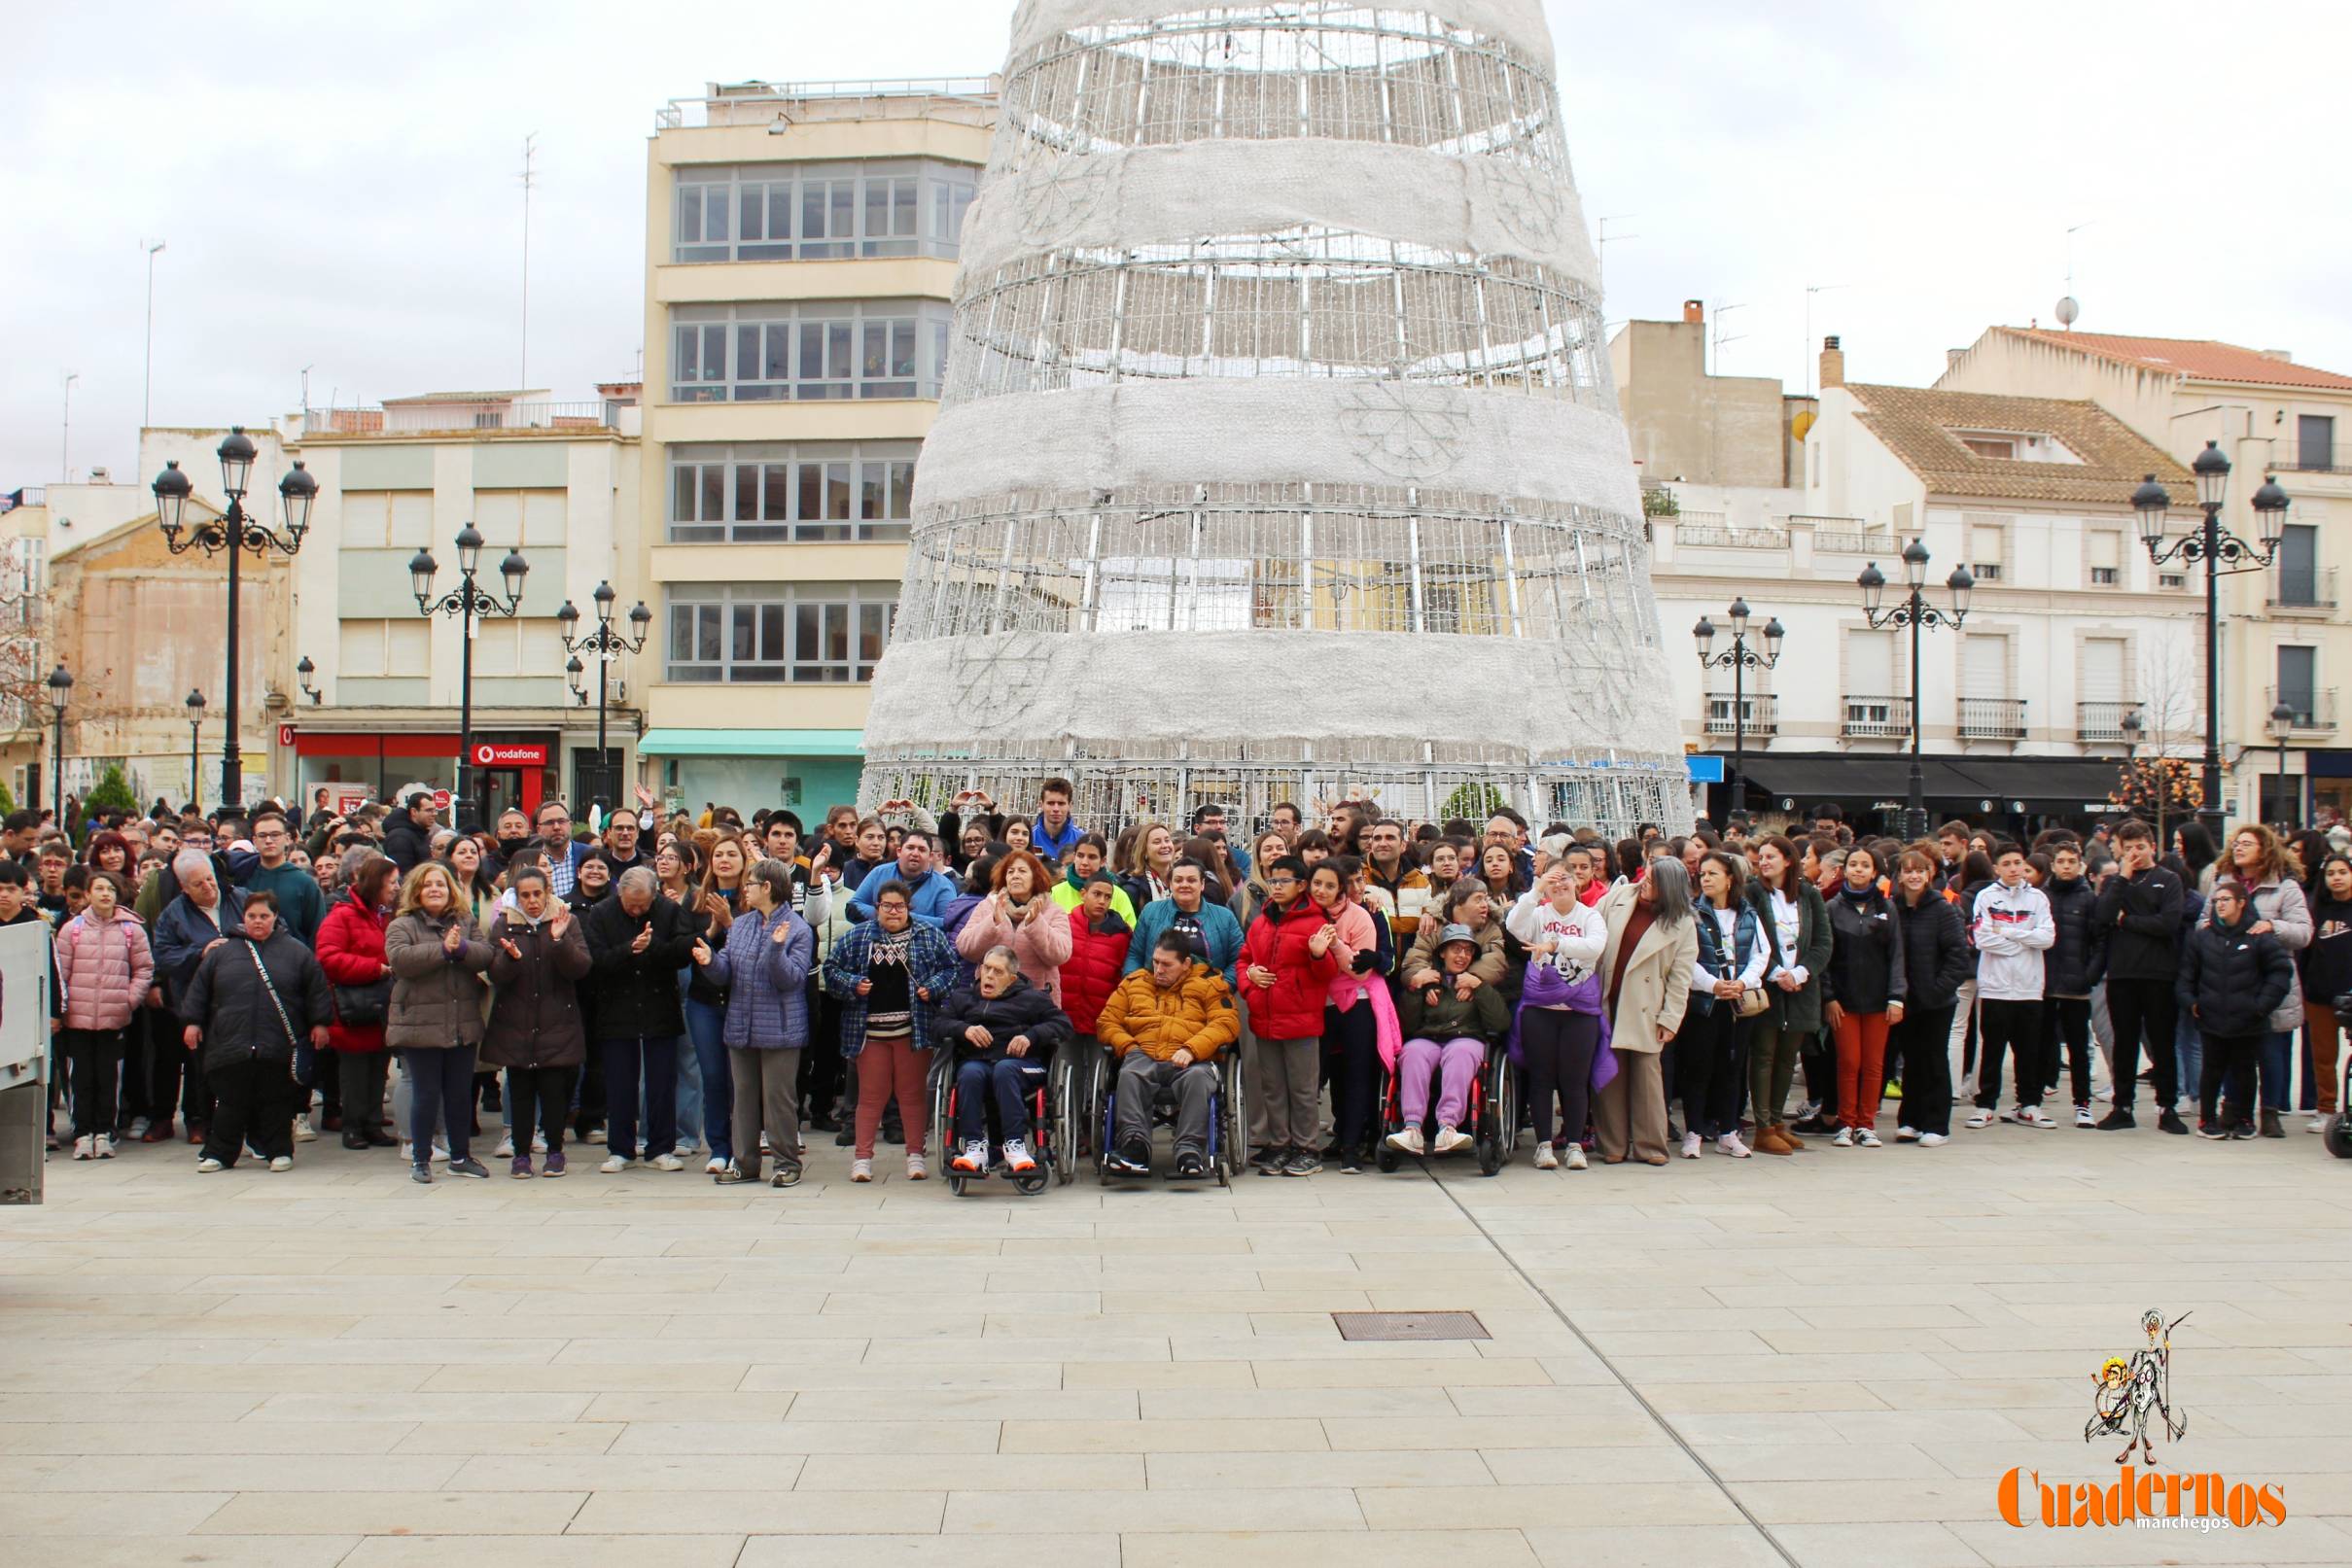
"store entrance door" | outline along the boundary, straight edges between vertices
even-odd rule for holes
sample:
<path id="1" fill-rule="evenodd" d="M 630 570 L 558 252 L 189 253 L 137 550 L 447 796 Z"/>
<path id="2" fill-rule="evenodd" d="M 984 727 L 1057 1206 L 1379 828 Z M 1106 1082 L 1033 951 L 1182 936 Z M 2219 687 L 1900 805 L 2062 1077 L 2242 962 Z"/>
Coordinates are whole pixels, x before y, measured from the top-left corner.
<path id="1" fill-rule="evenodd" d="M 476 798 L 480 803 L 479 823 L 484 830 L 494 830 L 499 815 L 513 808 L 533 819 L 543 797 L 548 747 L 544 743 L 475 742 L 472 749 Z"/>

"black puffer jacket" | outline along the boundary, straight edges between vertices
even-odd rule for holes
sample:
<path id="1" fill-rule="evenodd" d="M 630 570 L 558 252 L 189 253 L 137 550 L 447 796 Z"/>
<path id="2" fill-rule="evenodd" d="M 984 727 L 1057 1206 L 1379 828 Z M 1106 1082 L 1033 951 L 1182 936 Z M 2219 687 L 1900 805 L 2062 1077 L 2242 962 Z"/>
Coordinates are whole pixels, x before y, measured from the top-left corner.
<path id="1" fill-rule="evenodd" d="M 2045 996 L 2088 997 L 2097 974 L 2094 967 L 2099 933 L 2095 922 L 2097 898 L 2086 877 L 2069 881 L 2054 877 L 2041 889 L 2050 903 L 2057 938 L 2045 957 Z"/>
<path id="2" fill-rule="evenodd" d="M 1959 988 L 1973 973 L 1974 957 L 1967 943 L 1966 926 L 1958 907 L 1931 890 L 1913 907 L 1897 900 L 1908 982 L 1907 1010 L 1916 1012 L 1952 1006 Z"/>
<path id="3" fill-rule="evenodd" d="M 2256 914 L 2249 906 L 2236 924 L 2225 926 L 2217 922 L 2196 928 L 2184 942 L 2176 994 L 2182 1009 L 2193 1011 L 2207 1041 L 2217 1036 L 2247 1036 L 2267 1032 L 2269 1016 L 2286 999 L 2295 982 L 2294 966 L 2283 945 L 2273 935 L 2251 932 Z"/>
<path id="4" fill-rule="evenodd" d="M 2180 939 L 2185 926 L 2194 923 L 2194 916 L 2185 917 L 2185 897 L 2182 880 L 2171 870 L 2159 865 L 2128 878 L 2120 869 L 2108 878 L 2097 893 L 2092 920 L 2100 937 L 2097 977 L 2122 980 L 2173 980 L 2178 974 Z"/>
<path id="5" fill-rule="evenodd" d="M 655 893 L 644 915 L 629 915 L 617 890 L 594 902 L 580 917 L 593 964 L 588 986 L 592 998 L 590 1016 L 596 1039 L 673 1038 L 684 1033 L 679 972 L 691 958 L 694 930 L 688 910 Z M 649 927 L 653 935 L 643 953 L 631 951 L 636 936 Z"/>
<path id="6" fill-rule="evenodd" d="M 557 1067 L 582 1064 L 585 1055 L 585 1029 L 578 994 L 578 984 L 589 974 L 591 962 L 579 919 L 568 920 L 560 942 L 550 936 L 551 922 L 533 923 L 516 911 L 505 911 L 492 923 L 488 936 L 493 949 L 488 971 L 495 990 L 479 1060 L 482 1067 Z M 508 955 L 506 945 L 511 944 L 520 958 Z"/>
<path id="7" fill-rule="evenodd" d="M 268 972 L 270 986 L 265 988 L 255 960 L 257 946 L 233 925 L 226 939 L 201 959 L 181 1000 L 181 1016 L 203 1028 L 203 1068 L 212 1072 L 251 1060 L 291 1063 L 297 1039 L 306 1039 L 310 1029 L 332 1021 L 332 998 L 325 975 L 312 951 L 281 927 L 259 947 L 259 957 Z M 277 1005 L 272 1005 L 269 989 L 275 989 Z"/>
<path id="8" fill-rule="evenodd" d="M 1878 1013 L 1908 997 L 1906 956 L 1893 900 L 1875 889 L 1859 903 L 1842 889 L 1826 896 L 1832 939 L 1825 999 L 1854 1013 Z"/>
<path id="9" fill-rule="evenodd" d="M 975 986 L 958 986 L 940 1006 L 932 1022 L 936 1038 L 962 1055 L 993 1058 L 1005 1055 L 1004 1046 L 1016 1035 L 1027 1035 L 1033 1044 L 1027 1058 L 1042 1064 L 1055 1048 L 1071 1038 L 1071 1025 L 1046 992 L 1018 977 L 1004 993 L 994 998 L 984 996 Z M 973 1024 L 987 1028 L 995 1042 L 986 1049 L 973 1045 L 964 1037 Z"/>

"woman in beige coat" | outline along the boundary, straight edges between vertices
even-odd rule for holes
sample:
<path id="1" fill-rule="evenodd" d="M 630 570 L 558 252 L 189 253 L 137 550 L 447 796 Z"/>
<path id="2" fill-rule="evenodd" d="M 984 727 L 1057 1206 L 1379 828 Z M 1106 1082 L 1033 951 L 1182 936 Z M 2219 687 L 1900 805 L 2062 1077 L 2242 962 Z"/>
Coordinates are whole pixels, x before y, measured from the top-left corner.
<path id="1" fill-rule="evenodd" d="M 447 864 L 429 860 L 410 871 L 402 886 L 398 910 L 385 934 L 385 960 L 395 978 L 386 1020 L 386 1044 L 399 1056 L 412 1086 L 410 1138 L 413 1180 L 430 1183 L 431 1137 L 437 1123 L 446 1124 L 451 1174 L 486 1179 L 488 1171 L 470 1155 L 471 1093 L 477 1050 L 484 1036 L 484 977 L 494 951 L 465 906 Z"/>
<path id="2" fill-rule="evenodd" d="M 1612 1026 L 1611 1043 L 1619 1072 L 1598 1092 L 1593 1111 L 1599 1151 L 1606 1164 L 1624 1163 L 1630 1153 L 1652 1167 L 1667 1164 L 1666 1102 L 1660 1055 L 1679 1030 L 1688 1002 L 1699 947 L 1687 871 L 1677 860 L 1653 858 L 1639 883 L 1618 882 L 1597 906 L 1608 928 L 1600 970 Z"/>

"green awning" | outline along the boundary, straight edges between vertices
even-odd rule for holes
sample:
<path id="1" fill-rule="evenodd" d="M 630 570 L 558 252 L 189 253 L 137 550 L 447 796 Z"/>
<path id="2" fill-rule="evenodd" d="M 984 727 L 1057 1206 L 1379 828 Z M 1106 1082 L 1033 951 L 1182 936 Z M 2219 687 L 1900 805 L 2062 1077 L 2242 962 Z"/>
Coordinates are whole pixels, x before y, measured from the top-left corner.
<path id="1" fill-rule="evenodd" d="M 655 727 L 646 732 L 637 743 L 639 751 L 648 755 L 734 757 L 809 756 L 854 757 L 862 755 L 862 731 L 852 729 L 710 729 Z"/>

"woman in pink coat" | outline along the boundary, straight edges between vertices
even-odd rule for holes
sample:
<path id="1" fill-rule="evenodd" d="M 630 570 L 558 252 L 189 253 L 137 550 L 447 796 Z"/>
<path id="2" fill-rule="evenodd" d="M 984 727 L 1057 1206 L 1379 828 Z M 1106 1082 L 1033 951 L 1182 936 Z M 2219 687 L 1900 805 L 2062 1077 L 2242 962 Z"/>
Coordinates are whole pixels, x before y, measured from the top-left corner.
<path id="1" fill-rule="evenodd" d="M 122 899 L 123 885 L 114 874 L 92 876 L 84 912 L 67 923 L 54 938 L 56 969 L 65 995 L 60 1044 L 68 1069 L 76 1159 L 111 1159 L 119 1103 L 119 1077 L 124 1050 L 124 1032 L 154 980 L 154 960 L 144 926 Z"/>
<path id="2" fill-rule="evenodd" d="M 955 939 L 959 954 L 975 964 L 993 947 L 1008 946 L 1015 955 L 1022 977 L 1048 993 L 1058 1007 L 1061 1001 L 1060 966 L 1072 956 L 1071 914 L 1053 898 L 1051 878 L 1040 859 L 1030 850 L 1015 850 L 997 861 L 991 894 L 972 910 Z"/>

